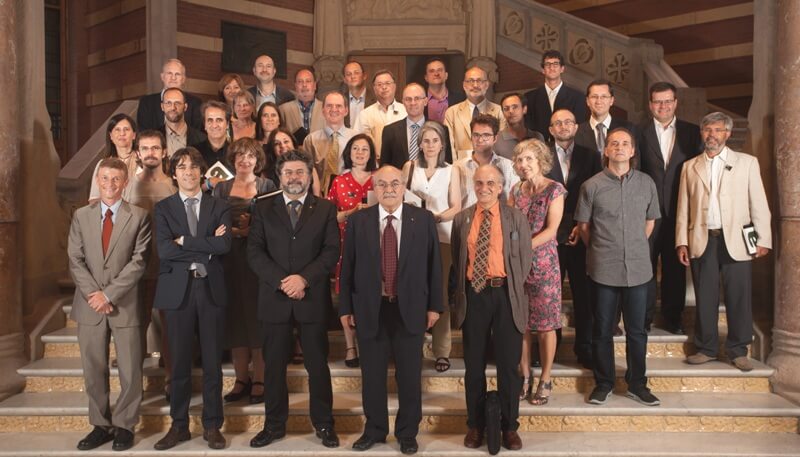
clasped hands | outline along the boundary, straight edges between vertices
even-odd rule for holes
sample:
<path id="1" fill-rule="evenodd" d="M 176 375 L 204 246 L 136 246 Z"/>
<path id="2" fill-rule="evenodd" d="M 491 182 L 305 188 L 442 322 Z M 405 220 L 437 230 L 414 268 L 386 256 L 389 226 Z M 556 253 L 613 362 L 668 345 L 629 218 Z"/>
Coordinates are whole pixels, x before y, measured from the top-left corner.
<path id="1" fill-rule="evenodd" d="M 90 307 L 97 313 L 106 315 L 110 314 L 113 310 L 113 306 L 102 291 L 96 291 L 89 294 L 87 298 L 87 302 Z"/>
<path id="2" fill-rule="evenodd" d="M 292 274 L 282 279 L 280 285 L 280 290 L 284 292 L 290 299 L 300 300 L 304 298 L 307 282 L 300 274 Z"/>

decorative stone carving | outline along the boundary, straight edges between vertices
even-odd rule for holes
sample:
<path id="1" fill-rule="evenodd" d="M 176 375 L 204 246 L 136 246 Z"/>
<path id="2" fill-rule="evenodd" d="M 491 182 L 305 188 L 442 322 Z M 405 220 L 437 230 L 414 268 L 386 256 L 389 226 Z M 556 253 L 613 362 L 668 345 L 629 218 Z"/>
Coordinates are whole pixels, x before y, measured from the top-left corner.
<path id="1" fill-rule="evenodd" d="M 522 14 L 514 10 L 505 11 L 502 21 L 501 33 L 508 38 L 519 42 L 523 41 L 525 34 L 525 20 L 522 15 Z"/>
<path id="2" fill-rule="evenodd" d="M 559 41 L 560 35 L 559 30 L 550 24 L 546 23 L 542 23 L 541 27 L 536 29 L 538 30 L 534 36 L 534 43 L 542 52 L 554 49 L 556 48 Z"/>
<path id="3" fill-rule="evenodd" d="M 605 65 L 605 72 L 609 80 L 617 84 L 623 84 L 626 80 L 631 68 L 630 62 L 626 56 L 621 53 L 617 53 L 610 62 Z"/>
<path id="4" fill-rule="evenodd" d="M 568 61 L 573 65 L 578 65 L 578 66 L 590 63 L 594 59 L 595 51 L 590 42 L 584 38 L 579 38 L 569 52 Z"/>
<path id="5" fill-rule="evenodd" d="M 464 23 L 466 6 L 464 0 L 440 0 L 433 2 L 426 0 L 347 0 L 346 7 L 349 23 L 360 21 L 389 21 L 394 22 L 398 20 L 415 19 L 422 19 Z"/>

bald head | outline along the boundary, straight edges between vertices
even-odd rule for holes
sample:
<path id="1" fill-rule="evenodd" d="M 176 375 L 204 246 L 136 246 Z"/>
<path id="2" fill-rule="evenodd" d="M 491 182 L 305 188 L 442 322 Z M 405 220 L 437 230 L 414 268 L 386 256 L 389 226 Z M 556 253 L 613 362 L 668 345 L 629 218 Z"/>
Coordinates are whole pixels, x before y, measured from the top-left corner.
<path id="1" fill-rule="evenodd" d="M 427 104 L 427 99 L 425 90 L 419 83 L 410 83 L 404 88 L 402 98 L 403 105 L 406 109 L 409 119 L 415 122 L 419 120 L 423 117 L 425 108 Z"/>

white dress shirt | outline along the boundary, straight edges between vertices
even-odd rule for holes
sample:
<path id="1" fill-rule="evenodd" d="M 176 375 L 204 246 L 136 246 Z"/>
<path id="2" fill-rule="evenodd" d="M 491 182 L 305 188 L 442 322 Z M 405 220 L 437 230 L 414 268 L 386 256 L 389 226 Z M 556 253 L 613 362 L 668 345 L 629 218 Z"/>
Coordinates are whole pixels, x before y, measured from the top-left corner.
<path id="1" fill-rule="evenodd" d="M 544 85 L 546 92 L 548 96 L 551 112 L 554 111 L 554 106 L 555 100 L 560 89 L 564 85 L 562 80 L 555 89 L 551 89 L 547 84 Z"/>
<path id="2" fill-rule="evenodd" d="M 561 169 L 564 180 L 562 184 L 566 184 L 568 179 L 571 159 L 574 148 L 574 142 L 572 142 L 567 148 L 566 150 L 556 143 L 555 146 L 556 152 Z"/>
<path id="3" fill-rule="evenodd" d="M 372 138 L 375 145 L 377 158 L 379 159 L 381 150 L 382 134 L 384 127 L 390 123 L 400 120 L 408 116 L 404 106 L 397 101 L 393 101 L 386 109 L 379 101 L 374 103 L 363 110 L 353 124 L 353 129 L 358 133 L 366 133 Z"/>
<path id="4" fill-rule="evenodd" d="M 655 125 L 655 130 L 659 143 L 665 169 L 668 166 L 676 136 L 676 117 L 675 117 L 664 127 L 659 121 L 654 119 L 653 121 Z"/>
<path id="5" fill-rule="evenodd" d="M 711 188 L 709 198 L 709 203 L 707 213 L 707 229 L 722 229 L 721 210 L 719 200 L 719 191 L 724 167 L 726 166 L 728 154 L 728 148 L 724 147 L 721 152 L 712 158 L 709 158 L 707 154 L 705 156 L 707 163 L 709 184 Z"/>

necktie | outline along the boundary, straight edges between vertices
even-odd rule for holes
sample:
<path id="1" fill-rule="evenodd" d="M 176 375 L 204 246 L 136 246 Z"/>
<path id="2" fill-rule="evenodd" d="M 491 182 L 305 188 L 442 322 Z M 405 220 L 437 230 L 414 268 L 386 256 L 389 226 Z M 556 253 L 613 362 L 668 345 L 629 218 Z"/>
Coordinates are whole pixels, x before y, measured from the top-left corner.
<path id="1" fill-rule="evenodd" d="M 340 153 L 338 138 L 340 134 L 337 130 L 331 134 L 329 147 L 326 159 L 326 164 L 323 178 L 321 183 L 327 185 L 331 176 L 339 174 L 339 151 Z M 328 189 L 323 189 L 324 193 Z"/>
<path id="2" fill-rule="evenodd" d="M 412 124 L 411 129 L 411 134 L 409 150 L 409 160 L 414 160 L 417 158 L 419 151 L 419 146 L 418 142 L 419 134 L 419 124 Z"/>
<path id="3" fill-rule="evenodd" d="M 102 232 L 102 244 L 103 256 L 106 257 L 113 229 L 113 219 L 112 221 L 113 212 L 109 207 L 105 213 L 105 217 L 103 221 Z"/>
<path id="4" fill-rule="evenodd" d="M 185 206 L 190 233 L 193 237 L 197 235 L 197 230 L 198 220 L 195 208 L 198 202 L 198 198 L 187 198 L 185 201 Z M 207 273 L 205 265 L 200 263 L 194 263 L 195 269 L 199 275 L 203 277 L 207 275 Z"/>
<path id="5" fill-rule="evenodd" d="M 386 225 L 383 232 L 382 247 L 382 270 L 385 293 L 389 296 L 395 296 L 397 293 L 397 236 L 393 224 L 394 216 L 390 215 L 386 217 Z"/>
<path id="6" fill-rule="evenodd" d="M 480 225 L 476 245 L 476 250 L 473 265 L 473 276 L 471 284 L 476 293 L 480 293 L 485 287 L 487 281 L 487 277 L 489 250 L 489 244 L 491 229 L 491 211 L 486 208 L 483 212 L 483 219 Z"/>
<path id="7" fill-rule="evenodd" d="M 300 212 L 301 202 L 297 200 L 293 200 L 288 203 L 288 210 L 293 230 L 295 228 L 297 223 L 299 219 Z"/>
<path id="8" fill-rule="evenodd" d="M 596 141 L 598 149 L 602 154 L 605 147 L 605 136 L 604 131 L 605 125 L 599 122 L 596 126 Z"/>
<path id="9" fill-rule="evenodd" d="M 473 108 L 472 117 L 473 119 L 479 115 L 479 113 L 480 113 L 478 108 L 477 105 Z"/>

